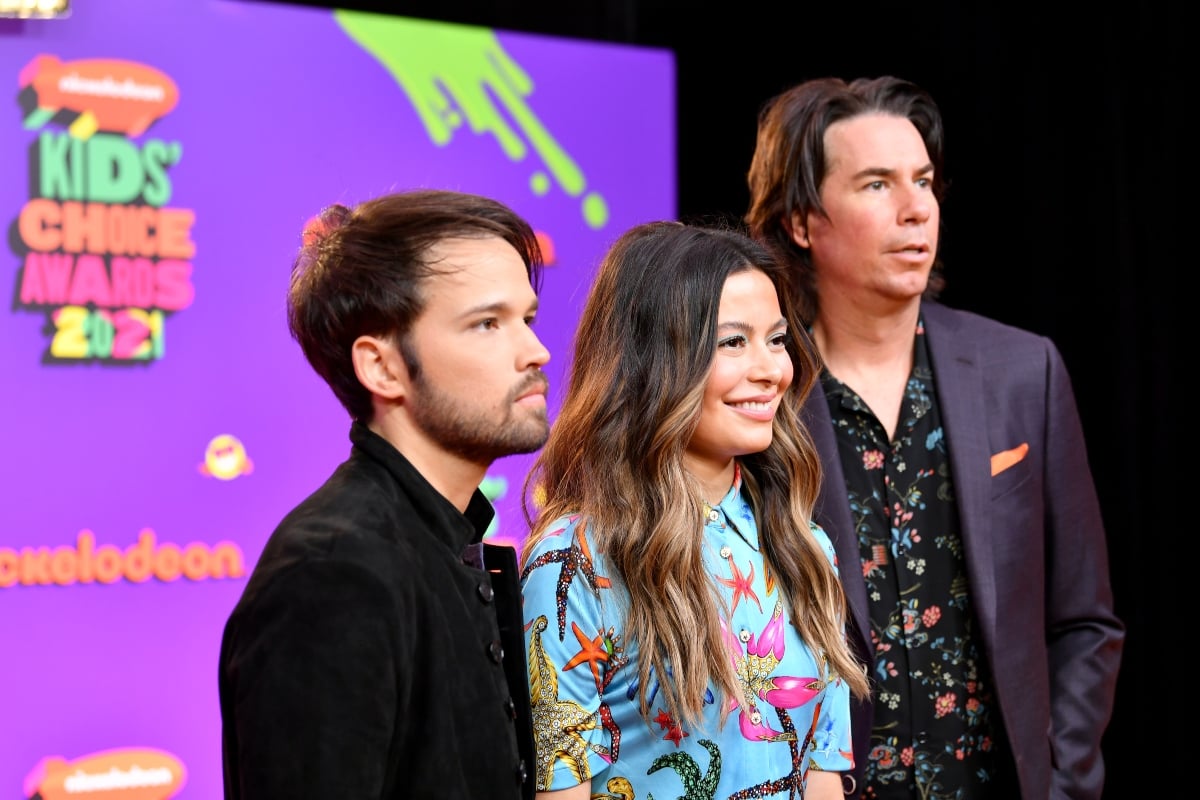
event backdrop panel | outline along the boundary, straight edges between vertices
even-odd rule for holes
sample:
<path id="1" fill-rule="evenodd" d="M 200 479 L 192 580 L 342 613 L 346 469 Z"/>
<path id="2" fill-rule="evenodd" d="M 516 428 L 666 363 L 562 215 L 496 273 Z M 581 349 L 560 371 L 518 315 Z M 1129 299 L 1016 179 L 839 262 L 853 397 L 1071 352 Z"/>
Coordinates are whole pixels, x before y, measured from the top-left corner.
<path id="1" fill-rule="evenodd" d="M 0 80 L 7 81 L 10 100 L 0 106 L 0 209 L 7 235 L 0 257 L 7 301 L 0 317 L 0 354 L 4 383 L 0 429 L 8 456 L 0 462 L 0 626 L 7 649 L 0 670 L 5 722 L 0 737 L 0 798 L 221 798 L 220 735 L 215 673 L 221 628 L 270 532 L 349 453 L 348 417 L 287 334 L 283 301 L 302 225 L 329 202 L 354 203 L 392 190 L 433 186 L 482 193 L 507 202 L 534 224 L 549 256 L 537 329 L 551 352 L 551 415 L 558 405 L 577 315 L 600 256 L 618 234 L 635 223 L 675 216 L 674 62 L 667 51 L 393 17 L 236 0 L 78 0 L 67 19 L 0 21 Z M 482 486 L 499 512 L 489 539 L 517 545 L 526 532 L 518 498 L 531 455 L 496 461 Z"/>

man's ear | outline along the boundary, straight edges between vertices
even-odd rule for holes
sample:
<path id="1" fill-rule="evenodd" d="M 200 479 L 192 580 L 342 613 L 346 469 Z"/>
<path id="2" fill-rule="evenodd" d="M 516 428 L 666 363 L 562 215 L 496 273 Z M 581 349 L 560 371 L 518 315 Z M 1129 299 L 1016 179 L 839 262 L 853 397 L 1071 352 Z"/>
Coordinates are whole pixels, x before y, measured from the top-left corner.
<path id="1" fill-rule="evenodd" d="M 789 227 L 792 240 L 801 248 L 808 249 L 810 246 L 806 221 L 807 217 L 799 210 L 793 211 L 789 220 Z"/>
<path id="2" fill-rule="evenodd" d="M 381 398 L 395 400 L 402 398 L 406 393 L 409 378 L 407 369 L 395 346 L 389 341 L 372 336 L 363 336 L 357 337 L 352 346 L 352 358 L 357 378 L 368 391 Z"/>

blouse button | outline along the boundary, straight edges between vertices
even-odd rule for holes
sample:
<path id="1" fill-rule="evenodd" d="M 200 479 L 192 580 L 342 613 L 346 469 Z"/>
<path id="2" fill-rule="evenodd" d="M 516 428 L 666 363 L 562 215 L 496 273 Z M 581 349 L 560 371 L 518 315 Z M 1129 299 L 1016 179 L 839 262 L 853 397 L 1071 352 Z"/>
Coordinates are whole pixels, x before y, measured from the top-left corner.
<path id="1" fill-rule="evenodd" d="M 719 521 L 720 517 L 720 513 L 717 509 L 710 509 L 708 513 L 708 518 L 711 522 L 715 522 Z"/>
<path id="2" fill-rule="evenodd" d="M 742 643 L 747 643 L 751 637 L 751 633 L 747 629 L 744 628 L 739 631 L 738 637 Z"/>
<path id="3" fill-rule="evenodd" d="M 492 603 L 494 596 L 494 591 L 490 585 L 486 583 L 481 583 L 477 588 L 478 593 L 484 603 Z"/>
<path id="4" fill-rule="evenodd" d="M 750 716 L 750 720 L 754 725 L 758 725 L 761 723 L 762 717 L 761 713 L 755 710 Z"/>
<path id="5" fill-rule="evenodd" d="M 724 546 L 720 549 L 719 553 L 721 557 L 727 559 L 731 557 L 732 551 L 729 546 Z"/>
<path id="6" fill-rule="evenodd" d="M 495 640 L 488 644 L 487 651 L 492 660 L 497 664 L 501 663 L 503 656 L 503 649 L 500 641 Z"/>

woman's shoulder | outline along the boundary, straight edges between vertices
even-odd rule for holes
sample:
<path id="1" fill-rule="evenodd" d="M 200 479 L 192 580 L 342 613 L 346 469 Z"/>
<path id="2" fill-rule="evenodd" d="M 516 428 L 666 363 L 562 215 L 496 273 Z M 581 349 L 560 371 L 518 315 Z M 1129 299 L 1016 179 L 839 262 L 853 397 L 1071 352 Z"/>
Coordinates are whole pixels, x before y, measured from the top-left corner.
<path id="1" fill-rule="evenodd" d="M 538 524 L 530 534 L 533 540 L 528 550 L 530 558 L 552 551 L 567 549 L 578 544 L 577 536 L 587 537 L 585 521 L 582 515 L 578 513 L 571 513 L 559 516 L 549 521 L 544 525 Z"/>

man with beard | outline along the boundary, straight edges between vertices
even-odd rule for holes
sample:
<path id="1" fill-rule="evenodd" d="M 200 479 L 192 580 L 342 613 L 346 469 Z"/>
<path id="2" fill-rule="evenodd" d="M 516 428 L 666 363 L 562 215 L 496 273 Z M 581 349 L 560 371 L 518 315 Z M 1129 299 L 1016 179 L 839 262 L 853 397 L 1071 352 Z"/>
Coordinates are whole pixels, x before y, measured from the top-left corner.
<path id="1" fill-rule="evenodd" d="M 326 482 L 285 517 L 271 536 L 225 628 L 218 667 L 226 798 L 531 798 L 532 739 L 515 551 L 481 542 L 495 512 L 478 487 L 495 458 L 539 449 L 548 435 L 544 365 L 550 356 L 531 328 L 537 309 L 542 257 L 532 227 L 508 208 L 483 196 L 427 190 L 386 195 L 351 208 L 332 205 L 307 225 L 292 273 L 288 302 L 288 327 L 310 363 L 351 415 L 351 453 Z"/>

